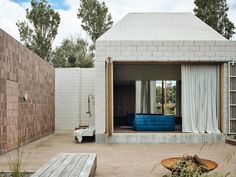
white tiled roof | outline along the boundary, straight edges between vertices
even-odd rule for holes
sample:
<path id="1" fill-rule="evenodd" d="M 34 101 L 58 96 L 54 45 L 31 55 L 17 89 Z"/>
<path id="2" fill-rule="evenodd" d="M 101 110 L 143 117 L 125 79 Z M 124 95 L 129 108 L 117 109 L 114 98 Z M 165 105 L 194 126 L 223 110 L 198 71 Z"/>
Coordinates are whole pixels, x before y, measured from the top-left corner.
<path id="1" fill-rule="evenodd" d="M 218 33 L 213 29 L 198 18 L 193 14 L 189 12 L 179 13 L 181 12 L 156 12 L 152 13 L 146 12 L 148 13 L 130 13 L 127 15 L 116 24 L 99 38 L 98 41 L 126 40 L 191 40 L 196 41 L 194 40 L 219 41 L 226 41 L 228 40 Z"/>

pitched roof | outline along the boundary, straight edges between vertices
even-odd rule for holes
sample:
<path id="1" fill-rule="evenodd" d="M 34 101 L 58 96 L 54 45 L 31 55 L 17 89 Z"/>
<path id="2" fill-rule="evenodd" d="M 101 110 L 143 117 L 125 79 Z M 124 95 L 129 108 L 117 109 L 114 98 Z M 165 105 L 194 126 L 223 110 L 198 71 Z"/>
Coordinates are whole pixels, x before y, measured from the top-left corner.
<path id="1" fill-rule="evenodd" d="M 155 12 L 151 13 L 147 12 L 148 13 L 129 13 L 98 39 L 98 41 L 126 40 L 163 40 L 161 41 L 168 40 L 203 40 L 210 41 L 208 40 L 221 41 L 227 41 L 227 39 L 213 29 L 193 14 L 189 12 Z"/>

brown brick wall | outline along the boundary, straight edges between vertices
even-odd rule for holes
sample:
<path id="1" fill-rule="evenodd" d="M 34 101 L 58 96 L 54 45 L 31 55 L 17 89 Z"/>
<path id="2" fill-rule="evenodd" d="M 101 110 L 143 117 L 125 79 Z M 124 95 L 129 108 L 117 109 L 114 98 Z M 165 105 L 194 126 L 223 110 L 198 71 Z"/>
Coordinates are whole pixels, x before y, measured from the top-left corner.
<path id="1" fill-rule="evenodd" d="M 17 147 L 18 143 L 18 103 L 18 83 L 14 81 L 8 80 L 6 82 L 7 106 L 7 112 L 6 127 L 7 125 L 6 134 L 6 149 L 9 150 L 15 147 Z"/>
<path id="2" fill-rule="evenodd" d="M 20 145 L 25 144 L 54 132 L 55 128 L 55 116 L 54 99 L 55 77 L 54 68 L 38 56 L 22 45 L 4 31 L 0 29 L 0 154 L 2 154 L 17 147 L 19 142 Z M 23 99 L 24 95 L 27 95 L 27 101 Z"/>
<path id="3" fill-rule="evenodd" d="M 7 103 L 6 86 L 6 80 L 1 78 L 0 79 L 0 154 L 4 153 L 6 148 L 6 125 L 7 109 Z M 0 65 L 1 67 L 2 65 L 0 63 Z M 1 59 L 0 61 L 1 62 Z"/>

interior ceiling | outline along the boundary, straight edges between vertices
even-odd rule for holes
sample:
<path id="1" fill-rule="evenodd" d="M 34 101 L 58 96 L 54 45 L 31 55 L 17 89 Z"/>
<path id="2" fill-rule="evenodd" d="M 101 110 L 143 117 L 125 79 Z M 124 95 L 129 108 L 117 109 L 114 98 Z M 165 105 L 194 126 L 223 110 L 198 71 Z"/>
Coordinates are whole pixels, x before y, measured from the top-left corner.
<path id="1" fill-rule="evenodd" d="M 128 81 L 135 80 L 181 80 L 181 65 L 175 64 L 114 64 L 114 79 L 116 83 L 128 84 Z"/>

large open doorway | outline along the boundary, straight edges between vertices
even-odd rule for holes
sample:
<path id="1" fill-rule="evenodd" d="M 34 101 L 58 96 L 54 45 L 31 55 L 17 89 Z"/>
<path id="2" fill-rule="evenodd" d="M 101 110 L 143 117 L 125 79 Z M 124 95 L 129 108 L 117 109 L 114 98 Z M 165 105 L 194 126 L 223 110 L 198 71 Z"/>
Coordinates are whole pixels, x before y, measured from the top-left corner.
<path id="1" fill-rule="evenodd" d="M 176 64 L 152 64 L 114 63 L 114 119 L 113 124 L 115 132 L 145 132 L 150 131 L 161 132 L 165 130 L 165 132 L 181 132 L 181 94 L 181 66 Z M 146 116 L 145 120 L 151 119 L 151 121 L 141 128 L 134 125 L 134 117 L 138 115 Z M 167 121 L 172 115 L 175 119 L 174 124 L 170 130 L 166 125 L 162 126 L 163 122 L 159 122 L 159 116 L 161 120 L 166 118 Z"/>

